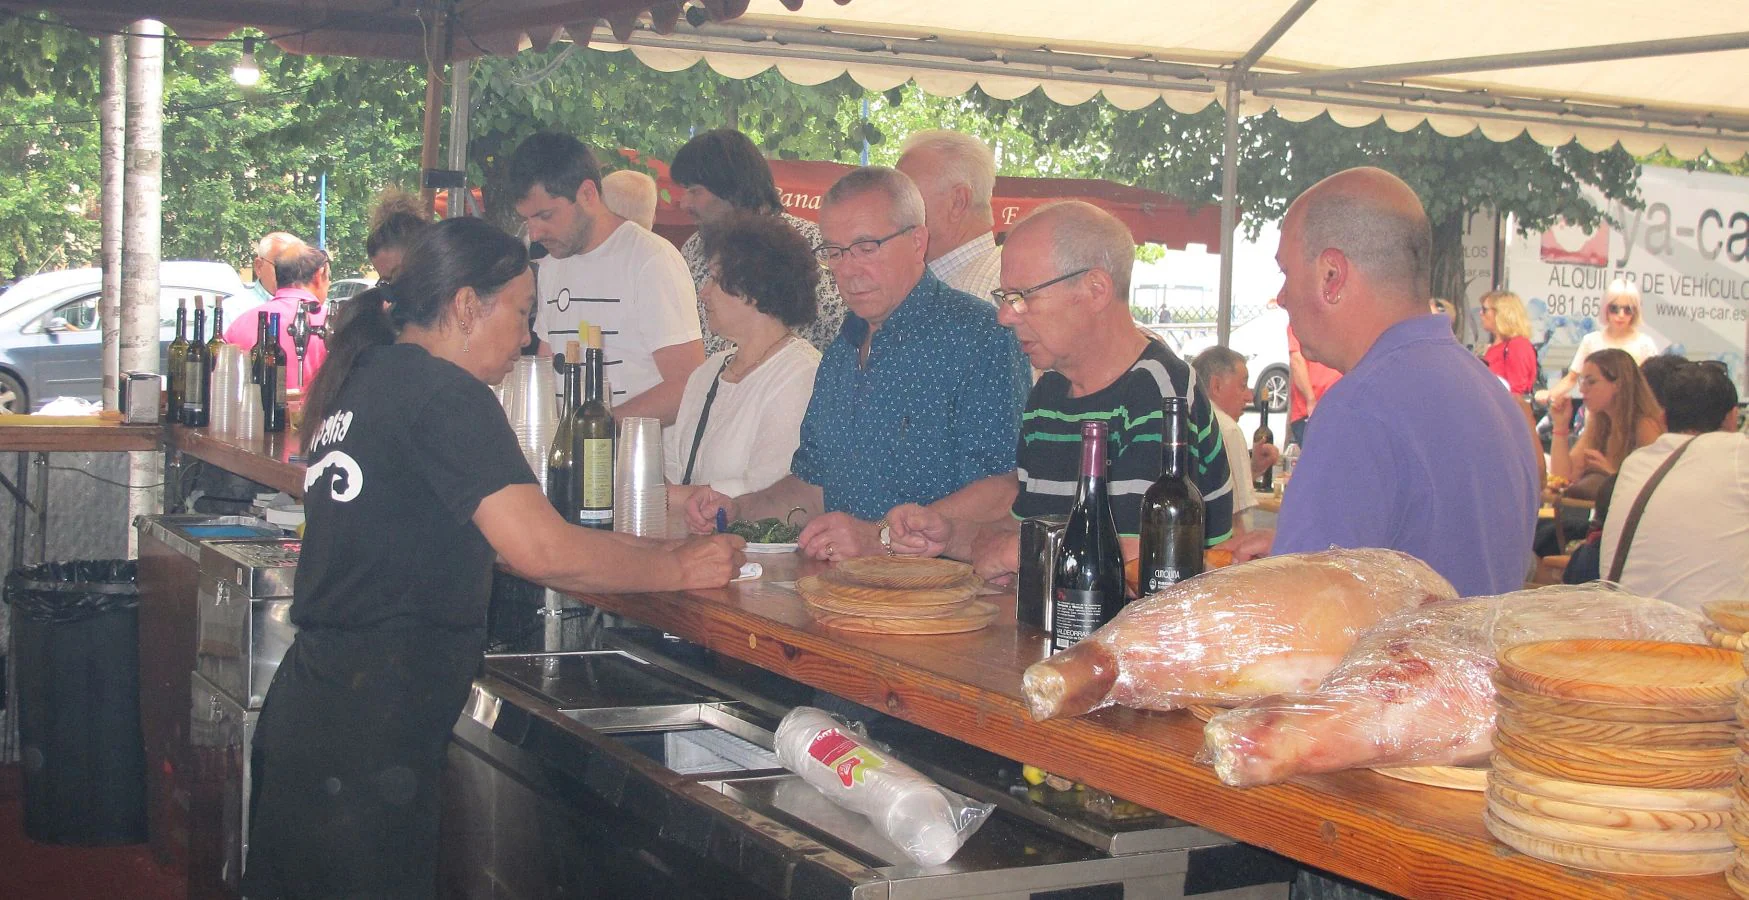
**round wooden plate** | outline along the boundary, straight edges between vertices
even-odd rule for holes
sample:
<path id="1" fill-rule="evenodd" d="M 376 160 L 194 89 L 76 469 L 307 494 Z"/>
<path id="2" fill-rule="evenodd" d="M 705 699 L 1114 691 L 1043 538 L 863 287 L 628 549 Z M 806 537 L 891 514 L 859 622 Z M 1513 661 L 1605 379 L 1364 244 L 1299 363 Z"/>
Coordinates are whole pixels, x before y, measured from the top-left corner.
<path id="1" fill-rule="evenodd" d="M 1749 857 L 1749 835 L 1745 834 L 1734 821 L 1726 827 L 1727 835 L 1731 838 L 1737 849 L 1739 855 Z"/>
<path id="2" fill-rule="evenodd" d="M 1722 630 L 1741 634 L 1749 631 L 1749 600 L 1716 600 L 1703 603 L 1702 612 L 1712 623 Z"/>
<path id="3" fill-rule="evenodd" d="M 1735 743 L 1722 746 L 1693 748 L 1653 747 L 1624 744 L 1595 743 L 1551 737 L 1535 731 L 1526 731 L 1507 715 L 1501 714 L 1496 721 L 1497 731 L 1508 736 L 1513 742 L 1526 749 L 1571 760 L 1593 762 L 1606 765 L 1622 764 L 1652 767 L 1693 768 L 1718 768 L 1732 765 L 1739 750 Z"/>
<path id="4" fill-rule="evenodd" d="M 1512 826 L 1489 811 L 1484 814 L 1484 825 L 1496 839 L 1526 855 L 1567 866 L 1616 874 L 1656 876 L 1687 876 L 1716 874 L 1731 865 L 1735 854 L 1733 850 L 1670 852 L 1612 849 L 1541 837 Z"/>
<path id="5" fill-rule="evenodd" d="M 1593 846 L 1629 850 L 1679 852 L 1734 850 L 1734 845 L 1723 829 L 1677 831 L 1637 830 L 1585 824 L 1540 815 L 1505 802 L 1496 791 L 1489 791 L 1487 810 L 1508 824 L 1528 833 L 1546 838 Z"/>
<path id="6" fill-rule="evenodd" d="M 1370 770 L 1380 775 L 1397 780 L 1448 789 L 1481 792 L 1486 790 L 1489 769 L 1485 767 L 1434 765 L 1430 766 L 1380 767 Z"/>
<path id="7" fill-rule="evenodd" d="M 963 602 L 975 595 L 975 587 L 970 584 L 957 584 L 945 588 L 903 589 L 873 588 L 839 583 L 824 575 L 813 575 L 797 580 L 797 588 L 805 597 L 829 595 L 836 600 L 847 603 L 864 603 L 872 605 L 906 607 L 940 605 Z"/>
<path id="8" fill-rule="evenodd" d="M 1537 773 L 1513 764 L 1511 760 L 1497 753 L 1490 759 L 1493 767 L 1492 779 L 1519 791 L 1556 799 L 1629 809 L 1646 810 L 1690 811 L 1728 813 L 1733 809 L 1735 797 L 1731 787 L 1710 789 L 1669 789 L 1591 784 Z"/>
<path id="9" fill-rule="evenodd" d="M 1559 820 L 1601 827 L 1647 831 L 1722 831 L 1731 818 L 1730 811 L 1696 811 L 1642 810 L 1600 805 L 1546 797 L 1515 789 L 1502 780 L 1494 779 L 1487 787 L 1490 803 L 1496 799 L 1528 812 Z"/>
<path id="10" fill-rule="evenodd" d="M 943 559 L 893 556 L 872 556 L 851 559 L 837 564 L 833 571 L 847 583 L 877 588 L 896 589 L 927 589 L 954 586 L 972 574 L 972 567 L 966 563 Z"/>
<path id="11" fill-rule="evenodd" d="M 1528 748 L 1514 742 L 1510 736 L 1496 731 L 1493 738 L 1496 753 L 1506 757 L 1514 766 L 1554 778 L 1605 785 L 1664 788 L 1708 788 L 1729 787 L 1736 778 L 1737 768 L 1731 765 L 1715 768 L 1688 767 L 1684 768 L 1602 763 L 1570 759 Z"/>
<path id="12" fill-rule="evenodd" d="M 1608 639 L 1573 639 L 1520 644 L 1500 652 L 1498 659 L 1501 672 L 1530 691 L 1562 699 L 1646 705 L 1700 705 L 1734 702 L 1744 676 L 1742 655 L 1715 647 L 1669 642 Z"/>
<path id="13" fill-rule="evenodd" d="M 1497 699 L 1497 721 L 1510 721 L 1509 728 L 1518 733 L 1590 742 L 1665 747 L 1707 747 L 1728 746 L 1740 732 L 1741 726 L 1734 721 L 1656 724 L 1597 720 L 1525 710 L 1518 703 L 1502 696 Z"/>
<path id="14" fill-rule="evenodd" d="M 984 601 L 972 601 L 960 612 L 950 616 L 906 619 L 834 614 L 810 608 L 810 614 L 821 624 L 828 627 L 849 631 L 903 635 L 951 634 L 975 631 L 986 627 L 994 618 L 998 609 L 995 605 Z"/>
<path id="15" fill-rule="evenodd" d="M 1723 722 L 1733 718 L 1736 704 L 1714 703 L 1699 705 L 1662 705 L 1628 704 L 1568 700 L 1544 696 L 1528 690 L 1497 670 L 1492 676 L 1496 692 L 1522 709 L 1581 718 L 1620 722 L 1632 722 L 1654 724 L 1692 722 Z"/>
<path id="16" fill-rule="evenodd" d="M 1739 727 L 1749 728 L 1749 698 L 1738 702 L 1733 708 L 1733 712 L 1736 722 Z"/>
<path id="17" fill-rule="evenodd" d="M 1739 859 L 1725 871 L 1726 884 L 1738 898 L 1749 898 L 1749 869 L 1745 868 L 1743 859 Z"/>

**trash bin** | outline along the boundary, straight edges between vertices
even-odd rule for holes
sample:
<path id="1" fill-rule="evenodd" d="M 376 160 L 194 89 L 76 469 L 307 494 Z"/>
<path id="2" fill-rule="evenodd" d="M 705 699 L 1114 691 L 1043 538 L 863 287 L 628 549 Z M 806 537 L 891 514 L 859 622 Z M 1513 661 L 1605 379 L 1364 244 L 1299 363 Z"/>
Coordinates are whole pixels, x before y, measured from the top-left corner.
<path id="1" fill-rule="evenodd" d="M 24 831 L 30 839 L 43 843 L 93 846 L 138 843 L 146 839 L 144 750 L 139 712 L 136 561 L 100 560 L 47 564 L 14 570 L 4 581 L 4 601 L 11 606 L 16 658 L 14 693 L 22 751 L 24 791 Z"/>

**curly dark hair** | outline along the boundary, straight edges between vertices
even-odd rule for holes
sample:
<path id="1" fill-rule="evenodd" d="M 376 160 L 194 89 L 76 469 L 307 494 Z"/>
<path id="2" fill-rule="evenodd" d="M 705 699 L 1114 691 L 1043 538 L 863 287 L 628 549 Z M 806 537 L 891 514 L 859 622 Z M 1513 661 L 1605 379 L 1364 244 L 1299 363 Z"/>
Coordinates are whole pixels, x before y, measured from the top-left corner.
<path id="1" fill-rule="evenodd" d="M 702 227 L 700 234 L 705 258 L 713 263 L 718 283 L 727 292 L 750 300 L 759 312 L 770 315 L 792 328 L 813 323 L 817 314 L 815 291 L 821 274 L 813 249 L 803 237 L 781 217 L 758 212 L 737 211 L 717 222 Z"/>

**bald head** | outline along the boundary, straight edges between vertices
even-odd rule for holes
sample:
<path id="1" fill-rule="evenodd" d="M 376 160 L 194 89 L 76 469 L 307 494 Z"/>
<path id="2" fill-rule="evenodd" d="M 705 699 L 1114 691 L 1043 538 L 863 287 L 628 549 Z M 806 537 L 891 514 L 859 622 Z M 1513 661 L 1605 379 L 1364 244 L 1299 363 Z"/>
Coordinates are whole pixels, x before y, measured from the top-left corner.
<path id="1" fill-rule="evenodd" d="M 1052 258 L 1059 275 L 1085 268 L 1105 271 L 1111 279 L 1114 296 L 1128 298 L 1136 245 L 1131 232 L 1123 222 L 1104 210 L 1084 201 L 1060 201 L 1041 206 L 1012 229 L 1008 238 L 1009 243 L 1035 229 L 1047 232 Z"/>
<path id="2" fill-rule="evenodd" d="M 1338 251 L 1371 288 L 1377 300 L 1415 305 L 1425 308 L 1430 295 L 1431 226 L 1418 196 L 1404 181 L 1382 169 L 1367 167 L 1347 170 L 1324 179 L 1301 195 L 1290 208 L 1284 228 L 1296 226 L 1303 260 L 1310 262 L 1330 250 Z"/>

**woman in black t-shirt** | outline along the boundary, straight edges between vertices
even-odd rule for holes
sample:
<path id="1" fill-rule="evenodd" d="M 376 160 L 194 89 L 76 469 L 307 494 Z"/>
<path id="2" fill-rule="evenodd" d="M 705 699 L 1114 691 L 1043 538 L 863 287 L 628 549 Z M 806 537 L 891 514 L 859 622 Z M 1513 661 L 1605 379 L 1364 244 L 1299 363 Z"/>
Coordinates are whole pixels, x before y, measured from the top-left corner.
<path id="1" fill-rule="evenodd" d="M 684 542 L 659 542 L 565 524 L 545 499 L 492 392 L 527 340 L 534 289 L 525 251 L 513 238 L 481 220 L 463 218 L 436 224 L 414 245 L 384 302 L 354 304 L 311 391 L 303 431 L 307 524 L 290 616 L 300 630 L 272 682 L 255 735 L 250 849 L 243 890 L 248 898 L 422 898 L 434 895 L 440 777 L 447 740 L 481 659 L 494 557 L 528 577 L 563 591 L 671 591 L 723 586 L 741 565 L 740 540 L 723 534 Z"/>

